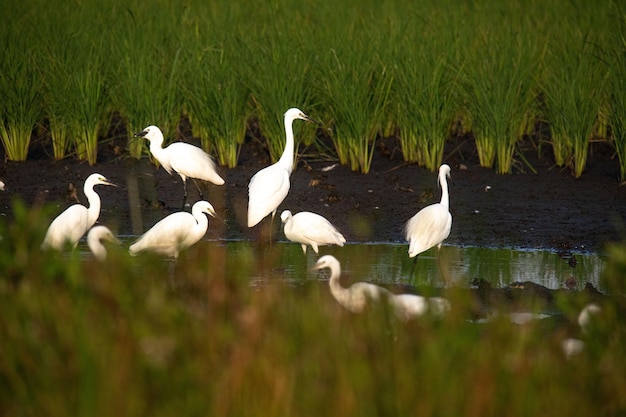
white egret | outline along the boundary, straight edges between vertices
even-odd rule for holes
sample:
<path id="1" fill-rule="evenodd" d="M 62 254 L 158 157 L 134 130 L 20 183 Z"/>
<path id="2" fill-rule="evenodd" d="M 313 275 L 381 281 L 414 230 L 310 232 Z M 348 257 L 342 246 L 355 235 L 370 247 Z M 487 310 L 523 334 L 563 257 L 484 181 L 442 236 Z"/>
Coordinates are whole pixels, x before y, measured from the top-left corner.
<path id="1" fill-rule="evenodd" d="M 602 312 L 601 307 L 594 303 L 588 303 L 581 311 L 578 316 L 577 321 L 584 335 L 588 335 L 592 322 L 592 317 Z M 585 348 L 585 342 L 579 339 L 573 338 L 566 338 L 561 341 L 561 347 L 567 359 L 582 352 Z"/>
<path id="2" fill-rule="evenodd" d="M 223 185 L 224 181 L 218 174 L 212 157 L 200 148 L 190 144 L 182 142 L 175 142 L 164 148 L 162 146 L 164 139 L 162 132 L 157 126 L 148 126 L 141 132 L 135 134 L 136 137 L 142 137 L 146 139 L 150 142 L 150 151 L 153 156 L 171 176 L 175 172 L 181 177 L 184 187 L 183 210 L 187 199 L 187 189 L 186 184 L 187 178 L 198 179 L 210 182 L 217 185 Z M 202 192 L 196 183 L 201 199 L 203 198 Z"/>
<path id="3" fill-rule="evenodd" d="M 403 321 L 407 321 L 413 318 L 422 316 L 429 312 L 436 316 L 442 316 L 451 309 L 449 301 L 442 297 L 426 297 L 414 294 L 391 294 L 389 300 L 390 303 L 394 309 L 396 316 Z"/>
<path id="4" fill-rule="evenodd" d="M 340 262 L 332 255 L 321 256 L 311 269 L 317 270 L 325 268 L 329 268 L 331 272 L 329 283 L 331 293 L 340 305 L 354 313 L 362 313 L 371 302 L 378 302 L 381 297 L 387 297 L 391 294 L 385 289 L 373 284 L 362 282 L 353 283 L 349 288 L 342 287 L 339 281 L 341 273 Z"/>
<path id="5" fill-rule="evenodd" d="M 315 213 L 303 211 L 294 215 L 288 210 L 281 212 L 281 219 L 284 224 L 284 235 L 291 241 L 301 244 L 302 250 L 306 255 L 307 245 L 311 245 L 316 254 L 318 253 L 318 246 L 329 245 L 335 244 L 342 247 L 346 240 L 343 235 L 324 217 Z"/>
<path id="6" fill-rule="evenodd" d="M 119 245 L 121 244 L 120 240 L 105 226 L 101 225 L 97 225 L 90 229 L 87 236 L 87 243 L 89 248 L 96 259 L 103 262 L 106 259 L 107 255 L 106 247 L 104 246 L 103 241 L 107 241 Z"/>
<path id="7" fill-rule="evenodd" d="M 174 258 L 178 257 L 180 251 L 185 249 L 197 243 L 206 233 L 208 226 L 208 220 L 205 214 L 215 217 L 216 213 L 212 205 L 206 201 L 198 201 L 192 207 L 192 213 L 182 211 L 171 214 L 159 221 L 151 228 L 147 231 L 134 243 L 129 248 L 130 255 L 135 255 L 143 251 L 149 251 Z"/>
<path id="8" fill-rule="evenodd" d="M 75 247 L 81 238 L 96 222 L 100 214 L 101 202 L 99 195 L 93 189 L 95 185 L 109 185 L 116 186 L 100 174 L 94 173 L 87 178 L 84 184 L 84 193 L 88 200 L 89 206 L 88 208 L 80 204 L 74 204 L 68 208 L 53 220 L 48 229 L 41 247 L 43 249 L 52 249 L 61 250 L 68 244 Z"/>
<path id="9" fill-rule="evenodd" d="M 284 115 L 284 124 L 286 136 L 286 145 L 283 153 L 280 159 L 275 163 L 257 172 L 251 179 L 248 186 L 249 190 L 248 217 L 247 223 L 249 227 L 254 227 L 271 212 L 273 220 L 278 207 L 287 196 L 290 186 L 290 175 L 293 169 L 294 157 L 294 138 L 292 125 L 294 120 L 299 119 L 316 123 L 300 110 L 296 108 L 290 108 Z"/>
<path id="10" fill-rule="evenodd" d="M 439 169 L 438 179 L 442 190 L 442 194 L 440 203 L 432 204 L 424 208 L 414 215 L 405 225 L 405 236 L 409 243 L 409 248 L 408 253 L 410 258 L 416 257 L 419 254 L 435 246 L 441 247 L 442 242 L 449 236 L 452 222 L 452 217 L 449 211 L 449 198 L 448 187 L 446 177 L 450 178 L 450 167 L 446 164 L 442 164 Z"/>

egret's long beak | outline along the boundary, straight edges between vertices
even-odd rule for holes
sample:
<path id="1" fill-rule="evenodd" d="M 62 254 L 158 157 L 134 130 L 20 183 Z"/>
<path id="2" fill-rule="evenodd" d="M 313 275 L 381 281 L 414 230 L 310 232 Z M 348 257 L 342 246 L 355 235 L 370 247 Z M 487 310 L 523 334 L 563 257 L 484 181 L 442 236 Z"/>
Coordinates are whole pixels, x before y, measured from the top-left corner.
<path id="1" fill-rule="evenodd" d="M 304 113 L 300 113 L 300 115 L 302 119 L 313 123 L 320 126 L 322 125 L 322 123 L 318 121 L 311 118 L 305 114 Z"/>
<path id="2" fill-rule="evenodd" d="M 143 131 L 135 133 L 134 134 L 135 137 L 143 137 L 147 135 L 148 131 L 146 130 Z"/>
<path id="3" fill-rule="evenodd" d="M 117 187 L 119 187 L 118 185 L 112 182 L 111 182 L 106 178 L 103 177 L 99 179 L 102 181 L 101 184 L 106 185 Z"/>

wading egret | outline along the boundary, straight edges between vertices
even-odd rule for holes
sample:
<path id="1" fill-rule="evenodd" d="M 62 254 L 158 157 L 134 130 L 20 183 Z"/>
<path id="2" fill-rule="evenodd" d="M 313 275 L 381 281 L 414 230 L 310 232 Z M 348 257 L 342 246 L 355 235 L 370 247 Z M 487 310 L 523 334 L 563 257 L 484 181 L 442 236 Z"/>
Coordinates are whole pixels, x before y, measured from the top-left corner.
<path id="1" fill-rule="evenodd" d="M 319 246 L 334 244 L 342 247 L 346 240 L 343 235 L 324 217 L 315 213 L 309 212 L 300 212 L 292 216 L 292 213 L 288 210 L 281 212 L 281 219 L 284 224 L 284 235 L 291 241 L 301 244 L 302 250 L 306 255 L 307 245 L 311 246 L 317 255 Z"/>
<path id="2" fill-rule="evenodd" d="M 89 248 L 96 259 L 103 262 L 107 256 L 107 251 L 103 243 L 105 241 L 120 245 L 121 243 L 107 227 L 102 225 L 97 225 L 90 229 L 87 236 L 87 243 Z"/>
<path id="3" fill-rule="evenodd" d="M 415 214 L 405 225 L 405 236 L 409 243 L 409 248 L 408 253 L 410 258 L 416 257 L 419 254 L 435 246 L 441 247 L 442 242 L 449 236 L 452 222 L 452 217 L 449 211 L 449 199 L 448 188 L 446 177 L 450 178 L 450 168 L 447 164 L 443 164 L 439 169 L 438 179 L 442 190 L 442 194 L 440 203 L 432 204 L 424 208 Z"/>
<path id="4" fill-rule="evenodd" d="M 388 297 L 391 293 L 383 288 L 373 284 L 362 282 L 358 282 L 353 284 L 347 288 L 342 287 L 339 282 L 341 273 L 340 263 L 333 255 L 325 255 L 320 257 L 312 269 L 317 270 L 325 268 L 329 268 L 331 272 L 329 283 L 330 291 L 333 296 L 341 306 L 354 313 L 362 313 L 371 302 L 378 302 L 383 297 Z"/>
<path id="5" fill-rule="evenodd" d="M 184 187 L 183 210 L 187 199 L 187 191 L 186 184 L 187 178 L 198 179 L 210 182 L 217 185 L 223 185 L 224 181 L 218 174 L 212 157 L 201 149 L 193 145 L 182 142 L 175 142 L 164 148 L 162 146 L 164 139 L 162 132 L 157 126 L 148 126 L 141 132 L 136 133 L 135 136 L 147 139 L 150 143 L 149 149 L 154 158 L 162 165 L 167 172 L 172 176 L 174 171 L 181 177 Z M 196 184 L 202 200 L 203 196 L 200 187 Z"/>
<path id="6" fill-rule="evenodd" d="M 89 206 L 88 208 L 80 204 L 74 204 L 68 208 L 52 221 L 48 229 L 41 247 L 43 249 L 52 249 L 61 250 L 66 245 L 76 246 L 81 237 L 94 225 L 100 215 L 101 201 L 99 196 L 93 189 L 95 185 L 109 185 L 116 186 L 100 174 L 94 173 L 87 178 L 84 184 L 84 193 L 88 200 Z"/>
<path id="7" fill-rule="evenodd" d="M 286 136 L 286 145 L 283 153 L 280 159 L 275 163 L 257 172 L 251 179 L 248 186 L 249 190 L 248 217 L 247 223 L 249 227 L 254 227 L 271 212 L 273 220 L 278 207 L 287 196 L 290 186 L 290 175 L 293 169 L 294 155 L 294 138 L 292 125 L 294 120 L 299 119 L 316 123 L 300 110 L 296 108 L 290 108 L 284 115 L 284 124 Z"/>
<path id="8" fill-rule="evenodd" d="M 130 255 L 135 255 L 143 251 L 149 251 L 174 258 L 178 257 L 180 251 L 185 249 L 197 243 L 206 233 L 208 226 L 208 219 L 205 214 L 215 217 L 216 213 L 212 205 L 206 201 L 198 201 L 192 207 L 192 213 L 182 211 L 171 214 L 159 221 L 151 228 L 147 231 L 134 243 L 129 248 Z"/>

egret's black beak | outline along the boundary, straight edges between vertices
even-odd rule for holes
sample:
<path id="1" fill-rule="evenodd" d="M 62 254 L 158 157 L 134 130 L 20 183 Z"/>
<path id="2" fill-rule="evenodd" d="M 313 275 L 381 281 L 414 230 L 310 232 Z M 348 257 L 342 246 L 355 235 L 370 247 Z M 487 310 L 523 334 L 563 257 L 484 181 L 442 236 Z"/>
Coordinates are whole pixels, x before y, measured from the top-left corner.
<path id="1" fill-rule="evenodd" d="M 143 136 L 147 135 L 148 131 L 147 130 L 143 130 L 145 131 L 138 132 L 133 135 L 136 137 L 145 137 Z"/>

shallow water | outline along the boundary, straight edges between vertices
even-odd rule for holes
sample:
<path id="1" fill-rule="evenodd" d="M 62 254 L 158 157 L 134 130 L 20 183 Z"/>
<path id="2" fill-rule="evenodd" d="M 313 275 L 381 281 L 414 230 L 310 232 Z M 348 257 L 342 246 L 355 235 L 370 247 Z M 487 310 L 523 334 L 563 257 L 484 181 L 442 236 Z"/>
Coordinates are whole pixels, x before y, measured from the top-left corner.
<path id="1" fill-rule="evenodd" d="M 495 287 L 504 287 L 514 282 L 530 281 L 552 289 L 564 288 L 567 278 L 574 278 L 578 289 L 582 289 L 587 281 L 602 290 L 600 279 L 607 261 L 602 257 L 594 254 L 570 254 L 566 257 L 552 251 L 502 249 L 470 247 L 442 246 L 440 253 L 434 248 L 418 256 L 412 276 L 413 260 L 408 258 L 406 244 L 348 244 L 343 247 L 321 247 L 319 256 L 309 248 L 305 256 L 299 245 L 289 242 L 278 242 L 271 245 L 259 245 L 249 241 L 205 241 L 200 243 L 210 256 L 225 257 L 224 266 L 232 273 L 245 274 L 252 284 L 270 279 L 279 279 L 296 282 L 306 280 L 327 278 L 328 274 L 309 270 L 320 256 L 332 253 L 341 263 L 343 276 L 348 281 L 366 281 L 385 284 L 440 287 L 444 285 L 444 279 L 458 286 L 469 287 L 473 278 L 480 278 L 489 282 Z M 125 237 L 126 245 L 135 238 Z M 86 247 L 82 243 L 81 250 L 86 252 Z"/>

